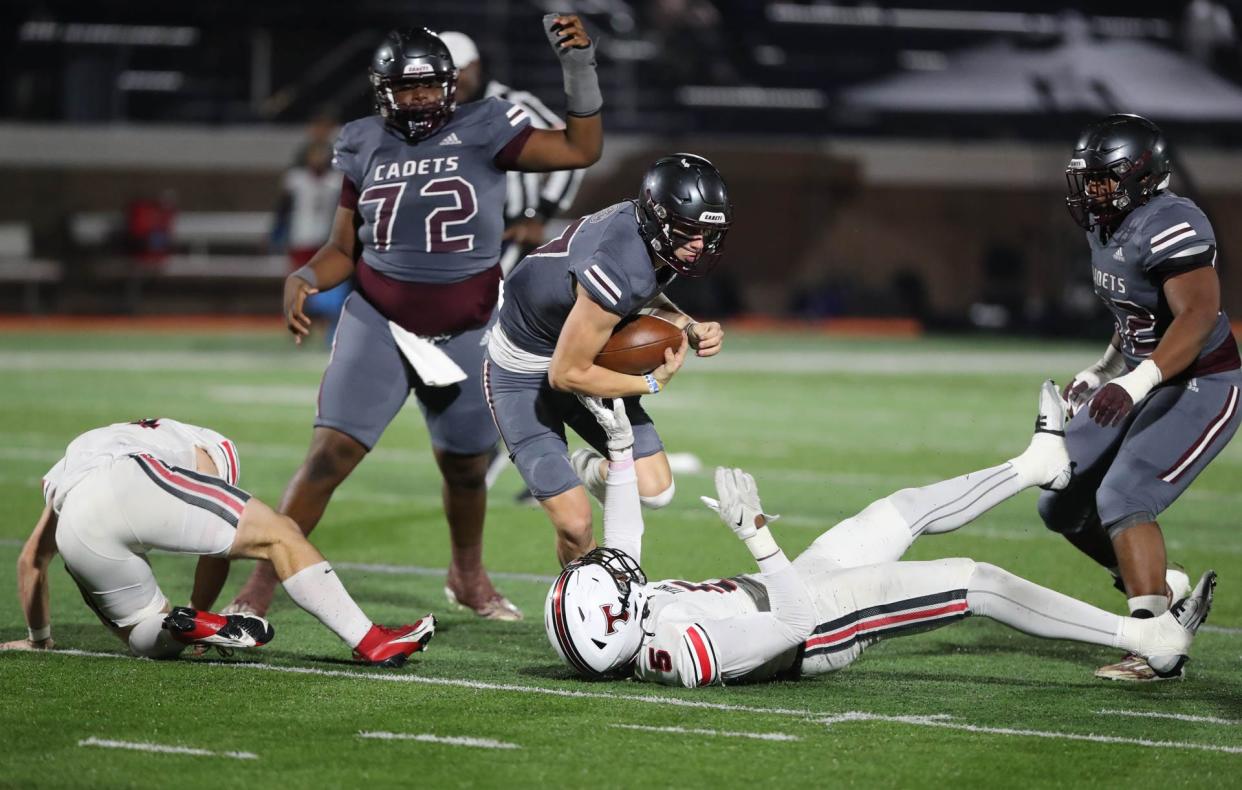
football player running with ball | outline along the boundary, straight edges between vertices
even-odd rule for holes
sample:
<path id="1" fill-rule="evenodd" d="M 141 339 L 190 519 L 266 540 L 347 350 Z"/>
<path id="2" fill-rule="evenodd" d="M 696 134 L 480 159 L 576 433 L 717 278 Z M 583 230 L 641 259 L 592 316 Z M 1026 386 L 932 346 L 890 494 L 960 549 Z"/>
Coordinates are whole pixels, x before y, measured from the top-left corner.
<path id="1" fill-rule="evenodd" d="M 1041 388 L 1037 432 L 1025 452 L 1003 464 L 920 488 L 902 489 L 828 530 L 791 563 L 768 528 L 777 517 L 764 513 L 753 478 L 739 469 L 716 469 L 717 499 L 702 498 L 750 549 L 760 572 L 694 583 L 678 580 L 648 582 L 640 567 L 643 524 L 634 471 L 633 436 L 620 398 L 610 411 L 599 402 L 588 403 L 606 432 L 612 465 L 608 479 L 604 519 L 605 546 L 569 564 L 554 583 L 545 602 L 545 628 L 551 643 L 567 664 L 584 677 L 628 675 L 640 680 L 686 687 L 821 674 L 845 668 L 879 640 L 935 628 L 974 615 L 985 616 L 1029 634 L 1126 649 L 1146 657 L 1157 672 L 1176 673 L 1185 661 L 1194 633 L 1209 611 L 1216 574 L 1206 573 L 1192 594 L 1155 619 L 1121 617 L 1037 585 L 990 564 L 963 559 L 910 562 L 898 561 L 919 535 L 955 530 L 1019 492 L 1036 484 L 1062 488 L 1071 477 L 1061 430 L 1065 413 L 1056 389 L 1049 381 Z"/>
<path id="2" fill-rule="evenodd" d="M 625 398 L 634 428 L 638 489 L 642 505 L 657 509 L 671 502 L 675 486 L 666 454 L 651 419 L 638 402 L 641 395 L 659 393 L 682 365 L 688 346 L 703 358 L 720 352 L 724 332 L 717 322 L 694 322 L 662 294 L 676 275 L 705 276 L 718 263 L 733 213 L 724 180 L 710 161 L 692 154 L 676 154 L 657 160 L 644 175 L 637 200 L 627 200 L 576 220 L 557 238 L 541 246 L 517 264 L 506 280 L 505 299 L 489 343 L 483 385 L 501 436 L 529 491 L 538 499 L 556 529 L 556 552 L 562 565 L 582 555 L 595 546 L 588 490 L 602 502 L 608 468 L 604 434 L 575 395 Z M 664 363 L 646 375 L 626 375 L 595 364 L 594 360 L 622 320 L 648 307 L 686 332 L 679 350 L 666 349 Z M 568 456 L 564 426 L 568 425 L 594 448 Z"/>
<path id="3" fill-rule="evenodd" d="M 0 649 L 52 649 L 48 567 L 58 550 L 89 608 L 137 656 L 172 659 L 191 644 L 225 649 L 256 647 L 271 640 L 274 630 L 261 617 L 237 614 L 225 616 L 209 612 L 227 576 L 227 560 L 247 558 L 268 561 L 291 598 L 353 648 L 355 657 L 369 664 L 396 667 L 426 646 L 435 633 L 435 618 L 430 614 L 407 626 L 388 628 L 373 624 L 355 603 L 323 556 L 308 542 L 296 524 L 237 487 L 241 462 L 234 443 L 211 430 L 164 418 L 114 424 L 85 433 L 74 440 L 43 479 L 45 507 L 18 560 L 18 589 L 28 629 L 28 638 L 1 644 Z M 153 549 L 199 556 L 190 607 L 171 607 L 154 576 L 146 555 Z"/>
<path id="4" fill-rule="evenodd" d="M 375 51 L 369 71 L 379 114 L 345 124 L 336 143 L 333 164 L 345 177 L 330 239 L 309 263 L 286 281 L 284 299 L 287 326 L 300 342 L 310 326 L 302 307 L 307 296 L 353 277 L 357 288 L 346 302 L 322 384 L 309 452 L 284 493 L 279 509 L 309 533 L 319 522 L 333 493 L 374 446 L 413 390 L 422 410 L 441 475 L 452 550 L 445 594 L 488 619 L 517 620 L 522 613 L 493 587 L 481 560 L 489 455 L 498 440 L 479 381 L 486 337 L 498 296 L 507 171 L 556 171 L 585 167 L 598 160 L 602 146 L 601 100 L 592 43 L 576 16 L 545 15 L 542 26 L 562 65 L 569 117 L 564 129 L 534 129 L 525 110 L 495 97 L 457 106 L 454 99 L 457 72 L 444 41 L 424 28 L 391 31 Z M 269 565 L 258 566 L 229 609 L 263 614 L 270 606 L 276 579 Z"/>
<path id="5" fill-rule="evenodd" d="M 1242 385 L 1238 347 L 1220 303 L 1216 242 L 1211 224 L 1194 203 L 1167 190 L 1172 171 L 1166 140 L 1156 124 L 1136 115 L 1113 115 L 1090 125 L 1079 138 L 1067 170 L 1069 211 L 1087 233 L 1095 292 L 1112 312 L 1116 329 L 1102 359 L 1075 377 L 1063 392 L 1075 417 L 1068 423 L 1066 442 L 1076 472 L 1068 488 L 1042 494 L 1038 509 L 1046 525 L 1112 573 L 1118 587 L 1124 590 L 1132 617 L 1158 617 L 1189 588 L 1186 573 L 1167 566 L 1166 549 L 1158 519 L 1229 442 L 1240 423 L 1239 390 Z M 1098 669 L 1096 676 L 1119 680 L 1141 681 L 1162 679 L 1140 656 L 1126 656 L 1121 662 Z"/>

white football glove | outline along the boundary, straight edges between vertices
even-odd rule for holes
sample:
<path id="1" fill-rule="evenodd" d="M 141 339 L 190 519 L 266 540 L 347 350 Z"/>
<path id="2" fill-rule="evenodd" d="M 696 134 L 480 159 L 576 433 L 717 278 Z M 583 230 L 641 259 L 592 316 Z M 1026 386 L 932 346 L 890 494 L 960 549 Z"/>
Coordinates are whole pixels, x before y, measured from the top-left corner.
<path id="1" fill-rule="evenodd" d="M 768 524 L 778 519 L 780 515 L 770 515 L 763 512 L 754 478 L 749 474 L 738 468 L 729 469 L 717 467 L 715 473 L 715 484 L 719 499 L 701 496 L 703 503 L 720 515 L 722 521 L 728 525 L 738 538 L 744 541 L 754 536 L 758 529 L 755 523 L 757 517 L 762 516 Z"/>
<path id="2" fill-rule="evenodd" d="M 1073 416 L 1086 405 L 1102 386 L 1125 372 L 1126 368 L 1125 358 L 1118 349 L 1110 344 L 1104 355 L 1092 365 L 1078 373 L 1064 389 L 1062 394 L 1067 406 L 1067 416 Z"/>
<path id="3" fill-rule="evenodd" d="M 605 406 L 601 398 L 590 396 L 577 395 L 578 399 L 588 410 L 604 430 L 609 454 L 624 452 L 633 448 L 634 442 L 633 431 L 627 416 L 623 398 L 614 398 L 611 410 Z"/>

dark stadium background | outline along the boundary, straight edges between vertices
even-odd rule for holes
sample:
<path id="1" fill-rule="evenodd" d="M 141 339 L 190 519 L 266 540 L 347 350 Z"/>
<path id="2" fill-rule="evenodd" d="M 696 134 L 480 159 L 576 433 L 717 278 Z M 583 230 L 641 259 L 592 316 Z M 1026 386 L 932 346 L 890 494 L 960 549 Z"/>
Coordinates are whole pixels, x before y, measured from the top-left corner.
<path id="1" fill-rule="evenodd" d="M 1063 209 L 1063 170 L 1071 142 L 1085 119 L 1117 109 L 1145 113 L 1164 126 L 1179 156 L 1174 188 L 1199 200 L 1218 230 L 1225 309 L 1242 315 L 1242 279 L 1233 263 L 1242 245 L 1242 81 L 1235 2 L 1009 3 L 909 0 L 878 4 L 720 0 L 594 0 L 580 3 L 443 0 L 300 3 L 7 3 L 0 14 L 0 282 L 0 310 L 17 315 L 208 314 L 275 316 L 285 261 L 266 239 L 281 180 L 316 117 L 346 120 L 371 112 L 366 70 L 369 52 L 384 29 L 411 24 L 466 31 L 476 39 L 490 74 L 563 110 L 559 70 L 537 26 L 544 10 L 575 7 L 599 39 L 607 137 L 604 159 L 591 170 L 572 210 L 582 214 L 632 193 L 645 163 L 668 150 L 693 150 L 716 160 L 731 184 L 738 214 L 725 265 L 708 284 L 681 285 L 674 295 L 692 313 L 830 322 L 846 326 L 1106 337 L 1108 321 L 1090 291 L 1082 235 Z M 159 261 L 139 260 L 124 225 L 134 200 L 174 205 L 177 219 Z"/>

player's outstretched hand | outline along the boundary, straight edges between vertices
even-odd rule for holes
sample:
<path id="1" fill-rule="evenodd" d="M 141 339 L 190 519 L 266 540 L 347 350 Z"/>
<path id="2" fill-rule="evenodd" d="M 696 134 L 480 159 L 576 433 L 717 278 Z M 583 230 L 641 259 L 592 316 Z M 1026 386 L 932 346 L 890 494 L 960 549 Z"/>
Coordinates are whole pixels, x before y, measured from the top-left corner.
<path id="1" fill-rule="evenodd" d="M 718 499 L 701 496 L 701 501 L 720 516 L 722 521 L 743 541 L 755 535 L 758 528 L 778 519 L 779 515 L 763 513 L 756 484 L 753 477 L 739 468 L 716 467 L 715 482 Z"/>
<path id="2" fill-rule="evenodd" d="M 583 55 L 574 52 L 584 53 L 592 49 L 592 42 L 586 32 L 582 22 L 577 15 L 567 14 L 544 14 L 543 19 L 543 27 L 554 50 L 559 56 L 579 58 Z M 592 52 L 588 57 L 594 57 Z"/>
<path id="3" fill-rule="evenodd" d="M 689 337 L 683 334 L 682 343 L 676 352 L 666 347 L 664 353 L 664 363 L 652 371 L 651 375 L 656 379 L 662 389 L 682 366 L 689 346 Z"/>
<path id="4" fill-rule="evenodd" d="M 605 406 L 602 399 L 597 397 L 578 395 L 579 401 L 588 409 L 605 432 L 607 446 L 611 455 L 625 452 L 632 449 L 634 440 L 631 424 L 627 415 L 623 398 L 614 398 L 612 408 Z"/>
<path id="5" fill-rule="evenodd" d="M 690 345 L 699 357 L 709 357 L 718 354 L 722 347 L 724 331 L 720 323 L 716 322 L 694 322 L 688 326 L 686 332 Z"/>
<path id="6" fill-rule="evenodd" d="M 1092 367 L 1078 373 L 1063 389 L 1061 395 L 1067 406 L 1067 413 L 1071 417 L 1083 408 L 1100 387 L 1102 382 L 1099 374 Z"/>
<path id="7" fill-rule="evenodd" d="M 294 335 L 296 343 L 300 344 L 303 338 L 309 334 L 311 321 L 304 311 L 304 305 L 307 298 L 319 291 L 301 278 L 290 275 L 285 281 L 283 302 L 285 319 L 288 330 Z"/>
<path id="8" fill-rule="evenodd" d="M 11 650 L 33 651 L 50 650 L 55 647 L 54 639 L 50 638 L 36 642 L 27 638 L 0 643 L 0 651 Z"/>

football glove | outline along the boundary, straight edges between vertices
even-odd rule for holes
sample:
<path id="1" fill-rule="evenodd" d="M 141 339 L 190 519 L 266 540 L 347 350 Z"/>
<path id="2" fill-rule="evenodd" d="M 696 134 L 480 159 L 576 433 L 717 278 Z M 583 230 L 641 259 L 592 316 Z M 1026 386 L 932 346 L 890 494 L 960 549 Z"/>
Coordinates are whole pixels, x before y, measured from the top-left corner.
<path id="1" fill-rule="evenodd" d="M 738 538 L 744 541 L 754 536 L 757 532 L 756 518 L 761 517 L 768 523 L 778 520 L 779 515 L 770 515 L 763 512 L 754 478 L 749 474 L 740 469 L 728 469 L 718 466 L 715 472 L 715 482 L 718 499 L 701 496 L 703 503 L 718 514 L 723 522 L 728 525 Z"/>
<path id="2" fill-rule="evenodd" d="M 605 406 L 602 399 L 597 397 L 578 395 L 578 399 L 590 412 L 605 432 L 607 445 L 610 455 L 631 450 L 634 444 L 633 430 L 627 416 L 623 398 L 612 398 L 612 409 Z"/>
<path id="3" fill-rule="evenodd" d="M 1062 394 L 1067 406 L 1068 416 L 1072 416 L 1085 407 L 1095 393 L 1104 385 L 1123 373 L 1126 368 L 1125 358 L 1117 348 L 1110 344 L 1106 352 L 1096 363 L 1078 373 L 1066 386 Z"/>

